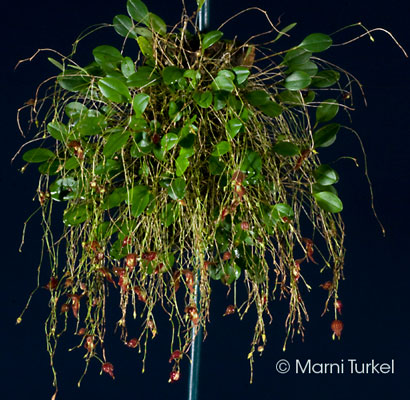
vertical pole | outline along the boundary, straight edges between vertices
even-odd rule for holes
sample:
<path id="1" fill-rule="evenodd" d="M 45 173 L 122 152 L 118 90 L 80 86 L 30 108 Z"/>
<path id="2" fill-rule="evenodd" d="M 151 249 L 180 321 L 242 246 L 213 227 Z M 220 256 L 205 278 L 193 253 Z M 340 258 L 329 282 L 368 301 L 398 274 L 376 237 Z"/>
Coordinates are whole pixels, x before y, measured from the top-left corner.
<path id="1" fill-rule="evenodd" d="M 201 326 L 196 327 L 193 325 L 191 329 L 192 341 L 190 352 L 191 364 L 190 364 L 188 388 L 188 400 L 198 400 L 199 370 L 200 362 L 201 344 L 203 336 L 203 331 Z M 205 32 L 210 30 L 210 0 L 205 0 L 202 7 L 199 12 L 198 17 L 198 28 L 199 32 Z M 195 292 L 195 301 L 198 312 L 200 312 L 200 276 L 199 271 L 196 277 Z"/>

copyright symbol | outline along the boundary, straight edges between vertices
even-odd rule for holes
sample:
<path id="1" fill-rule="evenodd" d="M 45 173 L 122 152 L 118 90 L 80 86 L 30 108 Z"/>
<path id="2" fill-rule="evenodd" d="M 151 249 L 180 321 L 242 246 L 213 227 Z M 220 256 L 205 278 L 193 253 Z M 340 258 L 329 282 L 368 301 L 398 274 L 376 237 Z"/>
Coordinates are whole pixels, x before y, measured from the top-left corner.
<path id="1" fill-rule="evenodd" d="M 276 368 L 277 372 L 281 374 L 285 374 L 289 372 L 290 370 L 290 364 L 287 360 L 283 359 L 280 359 L 276 364 Z"/>

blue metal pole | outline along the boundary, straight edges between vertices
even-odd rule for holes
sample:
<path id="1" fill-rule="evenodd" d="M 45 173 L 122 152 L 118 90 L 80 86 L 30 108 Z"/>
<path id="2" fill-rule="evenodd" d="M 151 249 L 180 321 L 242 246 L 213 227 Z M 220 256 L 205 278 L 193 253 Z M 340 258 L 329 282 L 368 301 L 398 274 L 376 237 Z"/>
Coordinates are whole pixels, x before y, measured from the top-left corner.
<path id="1" fill-rule="evenodd" d="M 201 348 L 201 344 L 203 337 L 203 330 L 201 326 L 194 327 L 194 323 L 191 329 L 192 338 L 193 338 L 190 351 L 191 364 L 190 364 L 188 388 L 188 400 L 198 400 L 199 372 Z M 210 0 L 205 0 L 203 5 L 198 14 L 198 30 L 201 32 L 205 32 L 210 30 Z M 198 312 L 200 312 L 200 274 L 196 275 L 195 294 L 195 301 Z"/>

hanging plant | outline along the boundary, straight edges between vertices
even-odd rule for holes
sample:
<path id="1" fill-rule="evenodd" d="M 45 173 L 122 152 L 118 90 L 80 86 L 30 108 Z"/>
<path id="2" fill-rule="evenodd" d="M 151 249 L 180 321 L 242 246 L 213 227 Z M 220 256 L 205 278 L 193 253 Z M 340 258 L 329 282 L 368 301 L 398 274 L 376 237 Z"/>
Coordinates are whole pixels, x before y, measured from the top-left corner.
<path id="1" fill-rule="evenodd" d="M 343 278 L 344 246 L 343 205 L 336 188 L 339 176 L 333 165 L 321 164 L 319 152 L 332 145 L 343 127 L 334 120 L 339 111 L 352 111 L 352 85 L 358 82 L 347 72 L 318 57 L 334 43 L 330 36 L 315 32 L 288 49 L 269 53 L 266 46 L 227 40 L 219 30 L 198 34 L 193 18 L 184 13 L 181 24 L 171 29 L 140 0 L 127 0 L 128 15 L 115 15 L 112 26 L 126 43 L 137 41 L 139 54 L 104 45 L 92 49 L 93 63 L 81 67 L 72 57 L 48 58 L 60 71 L 51 87 L 28 104 L 37 133 L 21 157 L 28 164 L 37 165 L 40 175 L 37 193 L 43 220 L 46 259 L 39 280 L 50 293 L 50 313 L 46 325 L 48 351 L 53 359 L 58 338 L 67 330 L 69 320 L 75 320 L 75 334 L 79 335 L 78 347 L 84 347 L 86 365 L 94 358 L 101 362 L 102 371 L 114 377 L 114 367 L 105 356 L 106 304 L 119 298 L 121 339 L 129 348 L 146 347 L 148 339 L 158 335 L 156 319 L 160 312 L 168 313 L 172 337 L 170 361 L 173 365 L 169 381 L 179 380 L 179 363 L 192 344 L 191 327 L 205 329 L 210 312 L 212 280 L 231 288 L 243 282 L 247 296 L 241 299 L 232 290 L 224 315 L 238 314 L 241 318 L 251 309 L 256 311 L 256 323 L 249 357 L 252 363 L 254 351 L 263 351 L 267 338 L 265 328 L 271 317 L 269 310 L 275 295 L 289 302 L 289 312 L 285 322 L 287 339 L 304 332 L 303 322 L 309 318 L 303 296 L 320 284 L 328 293 L 323 312 L 334 310 L 328 324 L 340 339 L 343 324 L 337 321 L 341 304 L 338 293 L 339 281 Z M 304 273 L 308 265 L 324 273 L 322 282 L 308 283 Z M 280 40 L 295 24 L 282 28 L 272 27 L 270 44 Z M 138 319 L 142 328 L 137 332 L 127 330 L 127 322 Z M 56 237 L 61 222 L 64 226 L 62 235 Z"/>

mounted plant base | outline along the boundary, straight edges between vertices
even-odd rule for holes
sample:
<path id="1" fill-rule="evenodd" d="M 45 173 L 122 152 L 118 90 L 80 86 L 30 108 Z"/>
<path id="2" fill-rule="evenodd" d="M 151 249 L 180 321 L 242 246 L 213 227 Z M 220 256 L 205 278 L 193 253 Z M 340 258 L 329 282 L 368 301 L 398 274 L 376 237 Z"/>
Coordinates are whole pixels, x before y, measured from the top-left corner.
<path id="1" fill-rule="evenodd" d="M 262 352 L 267 340 L 265 326 L 271 319 L 269 308 L 275 295 L 290 302 L 286 323 L 287 338 L 304 332 L 303 322 L 308 316 L 302 295 L 321 284 L 328 292 L 325 309 L 331 304 L 335 321 L 341 306 L 338 294 L 344 259 L 344 228 L 340 213 L 343 207 L 335 188 L 340 176 L 332 167 L 319 161 L 319 150 L 334 144 L 342 127 L 333 120 L 341 109 L 350 110 L 352 76 L 315 56 L 332 46 L 332 37 L 319 33 L 311 34 L 292 48 L 272 54 L 254 44 L 242 44 L 224 39 L 220 30 L 198 35 L 191 18 L 184 13 L 181 24 L 170 31 L 162 19 L 153 13 L 139 0 L 127 0 L 128 15 L 115 16 L 112 27 L 126 42 L 137 41 L 140 51 L 139 55 L 103 44 L 93 50 L 94 61 L 83 68 L 71 58 L 49 59 L 60 71 L 53 86 L 29 105 L 37 128 L 36 141 L 42 144 L 25 152 L 22 160 L 39 165 L 40 178 L 38 188 L 48 260 L 41 277 L 50 293 L 50 313 L 46 327 L 49 354 L 53 358 L 58 338 L 66 331 L 68 319 L 76 319 L 76 334 L 81 335 L 78 346 L 84 348 L 86 363 L 95 358 L 101 361 L 102 371 L 114 378 L 114 368 L 105 356 L 106 306 L 113 297 L 110 293 L 119 291 L 122 316 L 118 323 L 124 343 L 131 348 L 146 346 L 149 338 L 158 335 L 155 315 L 163 309 L 171 321 L 171 382 L 180 379 L 179 363 L 191 346 L 190 326 L 206 329 L 211 301 L 211 279 L 230 287 L 242 280 L 249 296 L 238 302 L 233 289 L 231 301 L 224 306 L 226 316 L 236 313 L 241 317 L 251 308 L 256 311 L 256 324 L 249 357 L 252 362 L 255 350 Z M 305 267 L 322 271 L 324 279 L 310 286 L 305 279 Z M 53 225 L 62 218 L 65 232 L 58 239 L 53 236 Z M 133 318 L 141 321 L 141 331 L 128 333 L 127 322 Z M 273 28 L 273 44 L 292 28 L 293 24 L 279 31 Z M 55 202 L 63 202 L 65 209 L 62 216 L 55 209 Z M 195 303 L 195 284 L 200 288 L 200 306 Z M 332 324 L 338 337 L 343 327 L 342 322 Z M 65 257 L 58 257 L 62 246 Z"/>

